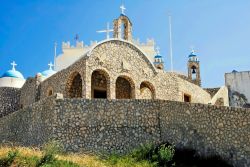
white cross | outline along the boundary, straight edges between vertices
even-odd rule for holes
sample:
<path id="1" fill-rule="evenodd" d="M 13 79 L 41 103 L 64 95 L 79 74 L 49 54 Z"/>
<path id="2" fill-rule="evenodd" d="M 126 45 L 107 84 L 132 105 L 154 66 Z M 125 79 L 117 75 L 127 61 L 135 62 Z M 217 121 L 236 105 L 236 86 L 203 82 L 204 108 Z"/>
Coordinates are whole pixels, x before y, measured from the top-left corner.
<path id="1" fill-rule="evenodd" d="M 109 33 L 114 31 L 112 30 L 114 29 L 110 29 L 109 27 L 109 23 L 107 23 L 107 27 L 106 30 L 101 30 L 96 32 L 99 33 L 106 33 L 106 38 L 109 39 L 110 37 Z"/>
<path id="2" fill-rule="evenodd" d="M 48 65 L 50 70 L 52 70 L 52 67 L 54 66 L 51 61 Z"/>
<path id="3" fill-rule="evenodd" d="M 121 12 L 124 16 L 125 15 L 125 11 L 126 9 L 124 5 L 123 4 L 120 6 Z"/>
<path id="4" fill-rule="evenodd" d="M 14 60 L 11 64 L 12 66 L 12 70 L 16 71 L 15 70 L 15 66 L 17 66 L 17 65 Z"/>
<path id="5" fill-rule="evenodd" d="M 156 48 L 156 52 L 159 56 L 160 54 L 160 47 L 158 45 Z"/>
<path id="6" fill-rule="evenodd" d="M 193 53 L 194 55 L 195 51 L 194 46 L 189 47 L 191 48 L 191 53 Z"/>

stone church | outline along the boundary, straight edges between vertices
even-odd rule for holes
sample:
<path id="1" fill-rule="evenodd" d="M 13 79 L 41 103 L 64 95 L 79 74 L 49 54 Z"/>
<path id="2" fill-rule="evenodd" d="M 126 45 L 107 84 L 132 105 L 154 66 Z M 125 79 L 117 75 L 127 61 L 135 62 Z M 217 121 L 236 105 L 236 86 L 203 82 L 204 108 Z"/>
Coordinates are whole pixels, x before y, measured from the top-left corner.
<path id="1" fill-rule="evenodd" d="M 113 21 L 113 28 L 101 32 L 107 32 L 107 39 L 99 42 L 93 42 L 88 46 L 76 39 L 76 45 L 72 46 L 69 42 L 62 42 L 62 54 L 56 56 L 53 70 L 51 62 L 49 69 L 26 79 L 16 68 L 16 62 L 10 64 L 14 67 L 0 76 L 0 143 L 14 143 L 24 146 L 40 146 L 51 140 L 59 141 L 65 150 L 74 152 L 125 153 L 138 146 L 151 142 L 156 143 L 173 143 L 176 147 L 194 149 L 201 155 L 208 156 L 219 155 L 231 164 L 241 167 L 250 166 L 249 145 L 250 110 L 244 108 L 224 107 L 229 105 L 228 92 L 227 87 L 205 89 L 201 87 L 201 75 L 200 71 L 202 67 L 195 52 L 191 52 L 187 57 L 187 76 L 177 72 L 165 72 L 163 58 L 155 48 L 154 40 L 150 39 L 145 43 L 141 43 L 132 36 L 132 21 L 123 13 Z M 228 76 L 228 84 L 234 90 L 241 91 L 243 87 L 235 87 L 232 77 Z M 113 31 L 113 38 L 109 38 L 109 31 Z M 237 78 L 241 76 L 237 73 Z"/>
<path id="2" fill-rule="evenodd" d="M 13 69 L 4 73 L 0 79 L 0 87 L 8 87 L 17 88 L 18 97 L 17 108 L 22 108 L 47 97 L 57 93 L 61 94 L 66 98 L 82 98 L 89 99 L 96 98 L 119 99 L 157 99 L 186 102 L 228 106 L 228 96 L 227 87 L 223 87 L 214 89 L 205 89 L 201 88 L 200 63 L 197 56 L 193 50 L 187 57 L 188 76 L 175 72 L 169 72 L 164 70 L 164 64 L 163 59 L 159 52 L 155 48 L 154 40 L 150 39 L 145 43 L 141 43 L 133 38 L 132 31 L 132 21 L 122 12 L 118 18 L 113 21 L 113 29 L 105 30 L 108 33 L 113 30 L 113 38 L 107 37 L 107 39 L 99 42 L 93 42 L 88 46 L 81 41 L 76 40 L 76 46 L 71 46 L 69 42 L 63 42 L 62 47 L 62 53 L 55 58 L 55 66 L 53 70 L 50 63 L 50 69 L 36 75 L 25 80 L 22 74 L 15 69 L 15 63 L 12 63 Z"/>

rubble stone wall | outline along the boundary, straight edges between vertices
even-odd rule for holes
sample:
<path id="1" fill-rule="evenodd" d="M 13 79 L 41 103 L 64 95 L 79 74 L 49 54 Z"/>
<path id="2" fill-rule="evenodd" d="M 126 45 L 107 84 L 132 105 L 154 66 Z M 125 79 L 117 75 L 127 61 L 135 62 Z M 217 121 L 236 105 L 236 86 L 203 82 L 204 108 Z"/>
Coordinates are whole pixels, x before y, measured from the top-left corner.
<path id="1" fill-rule="evenodd" d="M 0 90 L 0 118 L 19 109 L 20 107 L 19 101 L 20 99 L 20 90 L 19 88 L 1 87 Z"/>
<path id="2" fill-rule="evenodd" d="M 169 101 L 159 100 L 130 100 L 78 99 L 52 99 L 55 97 L 49 97 L 48 99 L 44 99 L 32 105 L 2 118 L 0 118 L 0 141 L 16 142 L 25 145 L 40 145 L 52 138 L 58 140 L 64 145 L 66 150 L 75 152 L 79 151 L 102 152 L 113 152 L 124 153 L 142 144 L 150 142 L 158 143 L 163 142 L 169 142 L 174 144 L 178 147 L 183 147 L 195 149 L 202 155 L 208 156 L 216 154 L 227 160 L 236 166 L 242 167 L 250 165 L 250 138 L 249 133 L 250 121 L 250 109 L 244 109 L 227 107 Z"/>

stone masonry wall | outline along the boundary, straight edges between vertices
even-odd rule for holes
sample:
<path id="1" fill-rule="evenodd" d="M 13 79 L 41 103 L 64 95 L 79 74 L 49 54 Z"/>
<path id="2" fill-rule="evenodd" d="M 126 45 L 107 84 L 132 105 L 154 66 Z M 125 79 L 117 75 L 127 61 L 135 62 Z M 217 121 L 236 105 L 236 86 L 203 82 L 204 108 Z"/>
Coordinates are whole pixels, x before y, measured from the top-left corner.
<path id="1" fill-rule="evenodd" d="M 169 142 L 174 144 L 178 147 L 186 147 L 196 149 L 200 154 L 205 155 L 218 154 L 236 166 L 243 167 L 250 165 L 250 138 L 249 134 L 250 124 L 250 110 L 237 108 L 224 107 L 168 101 L 158 100 L 104 100 L 98 99 L 94 100 L 88 99 L 52 99 L 55 97 L 50 97 L 14 113 L 0 119 L 0 142 L 6 141 L 15 142 L 25 145 L 40 145 L 52 138 L 60 141 L 68 151 L 112 152 L 115 151 L 122 153 L 126 152 L 142 144 L 149 142 L 159 143 L 160 142 Z"/>
<path id="2" fill-rule="evenodd" d="M 20 99 L 20 89 L 16 88 L 5 87 L 1 87 L 0 90 L 0 118 L 6 115 L 19 109 L 20 107 L 19 101 Z"/>
<path id="3" fill-rule="evenodd" d="M 49 98 L 45 99 L 31 105 L 20 110 L 10 114 L 0 119 L 0 143 L 8 143 L 10 142 L 26 146 L 38 146 L 49 141 L 50 137 L 51 139 L 53 118 L 55 116 L 53 107 L 54 97 Z"/>

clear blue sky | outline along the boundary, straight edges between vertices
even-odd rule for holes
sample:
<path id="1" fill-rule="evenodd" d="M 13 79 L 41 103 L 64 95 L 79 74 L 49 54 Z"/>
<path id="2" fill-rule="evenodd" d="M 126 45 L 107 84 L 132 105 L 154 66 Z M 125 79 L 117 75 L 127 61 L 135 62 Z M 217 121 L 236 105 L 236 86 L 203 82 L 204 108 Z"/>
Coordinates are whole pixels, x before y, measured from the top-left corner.
<path id="1" fill-rule="evenodd" d="M 168 11 L 172 14 L 174 70 L 186 72 L 186 68 L 187 58 L 190 51 L 190 46 L 195 46 L 201 63 L 201 71 L 202 83 L 204 87 L 216 87 L 224 84 L 224 72 L 231 72 L 232 70 L 243 71 L 250 70 L 250 0 L 208 0 L 204 1 L 198 0 L 122 0 L 127 8 L 126 13 L 133 23 L 133 36 L 144 41 L 148 38 L 154 38 L 161 49 L 161 54 L 164 56 L 167 70 L 170 68 L 169 57 Z M 26 78 L 47 69 L 48 62 L 53 60 L 53 45 L 55 41 L 59 44 L 63 41 L 69 41 L 73 42 L 75 34 L 79 34 L 81 40 L 88 44 L 92 40 L 101 40 L 105 38 L 105 34 L 97 34 L 96 31 L 105 28 L 107 22 L 112 23 L 113 19 L 119 17 L 121 0 L 0 0 L 0 74 L 11 68 L 10 62 L 15 60 L 18 65 L 17 69 L 23 73 Z"/>

